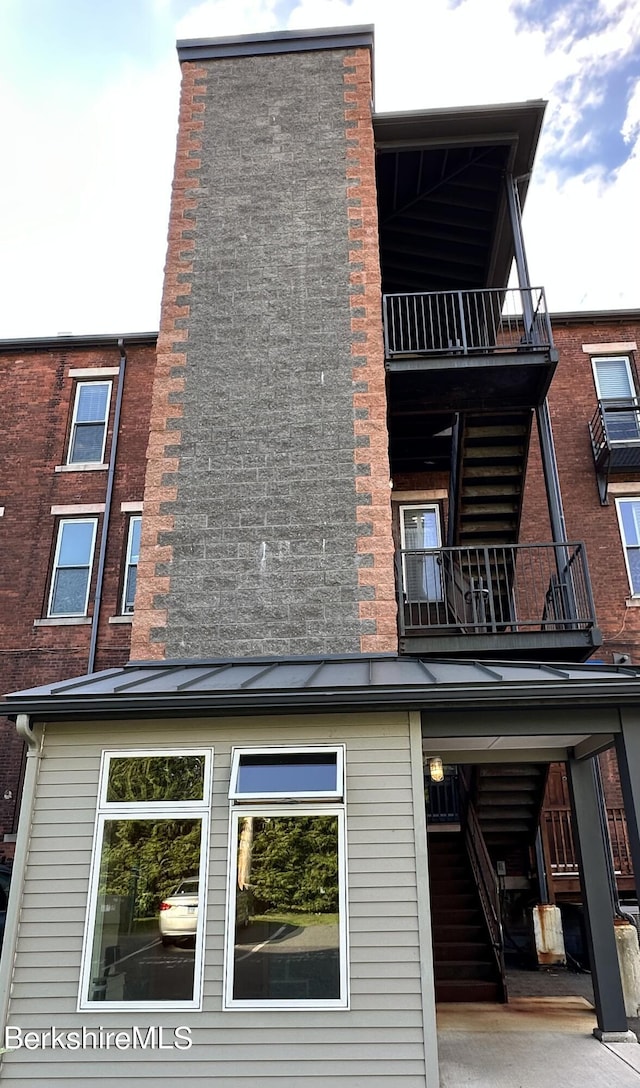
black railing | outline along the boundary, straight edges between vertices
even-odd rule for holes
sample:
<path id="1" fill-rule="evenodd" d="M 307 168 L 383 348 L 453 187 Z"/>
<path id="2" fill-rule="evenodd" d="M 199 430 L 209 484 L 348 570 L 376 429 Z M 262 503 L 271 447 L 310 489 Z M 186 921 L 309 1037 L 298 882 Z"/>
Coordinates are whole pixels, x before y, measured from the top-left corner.
<path id="1" fill-rule="evenodd" d="M 519 349 L 548 350 L 553 346 L 552 333 L 543 288 L 524 289 L 513 289 L 394 294 L 383 296 L 383 314 L 386 356 L 460 354 L 512 352 Z"/>
<path id="2" fill-rule="evenodd" d="M 399 617 L 401 635 L 447 630 L 471 634 L 531 631 L 566 631 L 589 630 L 595 626 L 595 612 L 584 546 L 580 543 L 537 544 L 402 550 L 396 553 L 396 574 L 400 600 Z"/>
<path id="3" fill-rule="evenodd" d="M 441 824 L 458 823 L 460 819 L 460 809 L 457 766 L 453 765 L 445 767 L 443 782 L 434 782 L 427 774 L 425 785 L 425 791 L 427 799 L 427 822 Z"/>
<path id="4" fill-rule="evenodd" d="M 596 464 L 600 459 L 603 451 L 613 446 L 623 444 L 640 445 L 640 403 L 636 397 L 611 400 L 599 400 L 593 417 L 589 425 L 593 451 Z"/>

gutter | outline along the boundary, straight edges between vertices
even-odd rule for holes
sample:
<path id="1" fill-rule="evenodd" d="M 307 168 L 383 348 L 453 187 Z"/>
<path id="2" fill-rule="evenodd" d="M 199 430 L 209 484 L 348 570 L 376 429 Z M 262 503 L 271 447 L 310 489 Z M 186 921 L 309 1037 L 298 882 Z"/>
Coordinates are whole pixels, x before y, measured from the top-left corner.
<path id="1" fill-rule="evenodd" d="M 86 671 L 92 674 L 95 670 L 95 663 L 104 578 L 106 553 L 112 503 L 122 404 L 126 364 L 126 354 L 123 338 L 118 338 L 118 345 L 120 356 L 119 372 L 110 453 L 100 545 L 89 651 Z"/>
<path id="2" fill-rule="evenodd" d="M 7 911 L 3 947 L 0 962 L 0 1039 L 4 1040 L 4 1032 L 8 1012 L 19 927 L 28 851 L 30 839 L 33 807 L 42 747 L 42 730 L 36 731 L 28 715 L 19 713 L 16 723 L 17 734 L 25 741 L 27 757 L 16 843 Z"/>

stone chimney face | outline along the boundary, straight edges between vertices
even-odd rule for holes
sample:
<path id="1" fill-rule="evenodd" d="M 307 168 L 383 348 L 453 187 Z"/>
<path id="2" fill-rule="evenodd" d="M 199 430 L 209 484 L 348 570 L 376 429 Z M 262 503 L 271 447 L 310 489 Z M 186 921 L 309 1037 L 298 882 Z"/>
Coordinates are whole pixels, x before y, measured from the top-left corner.
<path id="1" fill-rule="evenodd" d="M 397 648 L 382 334 L 369 48 L 315 47 L 309 50 L 183 61 L 182 101 L 152 419 L 132 651 L 133 658 L 354 653 Z"/>

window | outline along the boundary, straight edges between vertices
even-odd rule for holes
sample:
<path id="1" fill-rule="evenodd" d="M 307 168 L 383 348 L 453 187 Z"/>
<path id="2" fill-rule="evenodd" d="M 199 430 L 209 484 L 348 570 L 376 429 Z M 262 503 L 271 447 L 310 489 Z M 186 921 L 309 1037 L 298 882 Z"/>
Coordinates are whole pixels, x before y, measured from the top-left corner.
<path id="1" fill-rule="evenodd" d="M 77 383 L 69 447 L 68 464 L 102 463 L 104 455 L 111 389 L 111 382 L 92 382 Z"/>
<path id="2" fill-rule="evenodd" d="M 400 506 L 400 519 L 401 546 L 403 553 L 403 570 L 404 592 L 408 601 L 442 601 L 442 587 L 439 549 L 441 548 L 439 508 L 433 505 L 428 506 Z"/>
<path id="3" fill-rule="evenodd" d="M 602 403 L 603 413 L 610 442 L 627 442 L 640 439 L 640 414 L 636 411 L 627 409 L 636 407 L 638 403 L 630 363 L 628 356 L 605 356 L 592 359 L 595 384 L 598 398 Z"/>
<path id="4" fill-rule="evenodd" d="M 348 1004 L 344 783 L 344 753 L 341 747 L 330 748 L 234 750 L 230 787 L 231 809 L 230 873 L 225 980 L 225 1008 L 346 1008 Z"/>
<path id="5" fill-rule="evenodd" d="M 97 1003 L 115 1008 L 198 1008 L 201 1000 L 202 952 L 205 909 L 206 865 L 212 750 L 104 753 L 86 929 L 79 1008 L 92 1008 Z"/>
<path id="6" fill-rule="evenodd" d="M 616 499 L 617 509 L 622 539 L 625 551 L 625 559 L 632 596 L 640 596 L 640 498 Z"/>
<path id="7" fill-rule="evenodd" d="M 122 614 L 133 613 L 137 576 L 137 570 L 140 546 L 141 522 L 141 516 L 134 516 L 130 518 L 129 525 L 126 561 L 125 566 L 122 606 Z"/>
<path id="8" fill-rule="evenodd" d="M 59 521 L 48 613 L 50 617 L 86 616 L 87 610 L 97 523 L 97 518 L 63 520 Z"/>

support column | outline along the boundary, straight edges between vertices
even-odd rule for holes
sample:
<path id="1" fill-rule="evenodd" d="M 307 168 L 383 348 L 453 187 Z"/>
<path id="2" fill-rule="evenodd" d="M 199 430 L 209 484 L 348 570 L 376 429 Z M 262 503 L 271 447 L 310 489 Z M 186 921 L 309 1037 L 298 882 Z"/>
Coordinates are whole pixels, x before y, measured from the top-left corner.
<path id="1" fill-rule="evenodd" d="M 621 732 L 616 735 L 616 751 L 627 824 L 633 867 L 637 882 L 640 877 L 640 712 L 632 709 L 621 709 Z"/>
<path id="2" fill-rule="evenodd" d="M 598 1028 L 593 1032 L 604 1041 L 628 1037 L 628 1028 L 614 932 L 613 911 L 608 883 L 605 850 L 602 834 L 592 759 L 580 761 L 571 758 L 567 763 L 577 850 L 587 927 L 587 935 L 594 990 Z"/>

